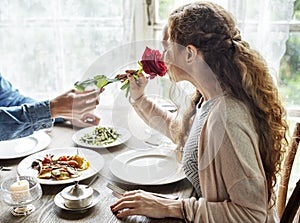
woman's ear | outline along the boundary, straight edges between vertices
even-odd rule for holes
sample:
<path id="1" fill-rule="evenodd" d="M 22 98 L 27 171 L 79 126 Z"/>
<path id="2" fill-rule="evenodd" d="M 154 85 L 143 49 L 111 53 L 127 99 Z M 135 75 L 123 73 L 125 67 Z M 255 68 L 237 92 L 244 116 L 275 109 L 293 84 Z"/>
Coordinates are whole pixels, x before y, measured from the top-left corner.
<path id="1" fill-rule="evenodd" d="M 186 59 L 187 63 L 191 63 L 195 60 L 198 55 L 198 51 L 196 47 L 192 45 L 187 45 L 186 48 Z"/>

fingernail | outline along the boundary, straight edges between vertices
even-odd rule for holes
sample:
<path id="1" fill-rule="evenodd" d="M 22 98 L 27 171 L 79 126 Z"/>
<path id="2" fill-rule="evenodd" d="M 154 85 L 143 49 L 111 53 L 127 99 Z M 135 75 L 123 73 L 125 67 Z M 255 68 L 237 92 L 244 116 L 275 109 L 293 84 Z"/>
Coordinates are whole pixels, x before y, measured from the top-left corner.
<path id="1" fill-rule="evenodd" d="M 95 120 L 92 118 L 88 118 L 83 121 L 86 123 L 94 123 Z"/>

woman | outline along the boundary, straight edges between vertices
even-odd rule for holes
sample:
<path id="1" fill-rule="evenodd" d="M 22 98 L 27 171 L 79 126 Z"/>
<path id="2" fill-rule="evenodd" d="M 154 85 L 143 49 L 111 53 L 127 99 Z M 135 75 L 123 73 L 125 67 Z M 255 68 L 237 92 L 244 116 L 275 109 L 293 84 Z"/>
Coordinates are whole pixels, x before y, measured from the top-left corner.
<path id="1" fill-rule="evenodd" d="M 279 99 L 277 90 L 263 58 L 242 39 L 232 17 L 221 7 L 213 3 L 201 1 L 184 5 L 171 13 L 168 24 L 168 40 L 165 44 L 164 58 L 167 64 L 171 80 L 178 82 L 184 80 L 188 81 L 195 86 L 196 92 L 193 98 L 193 103 L 183 119 L 181 127 L 177 128 L 170 116 L 154 105 L 143 93 L 147 81 L 145 77 L 141 74 L 138 84 L 130 77 L 131 102 L 136 110 L 146 121 L 155 116 L 159 116 L 166 120 L 165 127 L 161 130 L 183 148 L 183 166 L 188 178 L 201 196 L 198 200 L 194 198 L 184 199 L 176 201 L 154 197 L 150 194 L 141 190 L 128 192 L 121 199 L 111 206 L 112 211 L 117 213 L 117 217 L 123 217 L 131 215 L 143 215 L 156 218 L 173 217 L 183 219 L 188 222 L 276 222 L 274 187 L 276 183 L 276 175 L 280 169 L 280 165 L 287 141 L 285 136 L 288 127 L 284 118 L 285 112 Z M 151 126 L 158 126 L 156 122 Z M 184 133 L 189 132 L 188 137 Z"/>

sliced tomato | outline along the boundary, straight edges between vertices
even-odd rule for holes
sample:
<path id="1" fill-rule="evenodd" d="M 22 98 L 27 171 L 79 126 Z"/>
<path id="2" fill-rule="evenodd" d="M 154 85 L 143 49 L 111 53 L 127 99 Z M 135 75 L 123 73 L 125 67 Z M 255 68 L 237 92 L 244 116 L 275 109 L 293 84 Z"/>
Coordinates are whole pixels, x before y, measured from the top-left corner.
<path id="1" fill-rule="evenodd" d="M 68 165 L 75 167 L 78 167 L 78 162 L 74 160 L 69 160 L 68 162 L 67 160 Z"/>
<path id="2" fill-rule="evenodd" d="M 42 161 L 42 163 L 50 163 L 52 160 L 52 156 L 48 154 L 47 153 Z"/>
<path id="3" fill-rule="evenodd" d="M 68 161 L 69 159 L 69 157 L 67 156 L 61 156 L 60 158 L 59 156 L 59 161 Z"/>

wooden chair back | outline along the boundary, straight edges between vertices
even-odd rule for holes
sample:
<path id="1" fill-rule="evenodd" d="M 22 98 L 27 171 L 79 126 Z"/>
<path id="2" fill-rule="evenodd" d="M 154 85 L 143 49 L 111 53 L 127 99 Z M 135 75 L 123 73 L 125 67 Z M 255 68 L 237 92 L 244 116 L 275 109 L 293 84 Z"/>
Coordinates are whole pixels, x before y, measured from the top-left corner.
<path id="1" fill-rule="evenodd" d="M 281 223 L 292 223 L 295 217 L 300 205 L 300 179 L 299 179 L 293 192 L 290 197 L 281 217 L 280 222 Z"/>
<path id="2" fill-rule="evenodd" d="M 286 223 L 291 222 L 293 221 L 287 221 L 287 216 L 289 216 L 289 218 L 294 217 L 299 207 L 299 199 L 300 201 L 299 193 L 299 189 L 300 185 L 299 180 L 296 187 L 293 193 L 289 200 L 288 205 L 286 205 L 287 194 L 290 176 L 292 168 L 296 154 L 299 144 L 300 138 L 300 123 L 296 123 L 289 146 L 286 157 L 285 157 L 283 166 L 283 170 L 279 186 L 277 205 L 279 217 L 286 221 L 280 221 Z M 291 215 L 293 211 L 294 215 L 292 217 Z M 294 202 L 295 198 L 298 202 Z"/>

